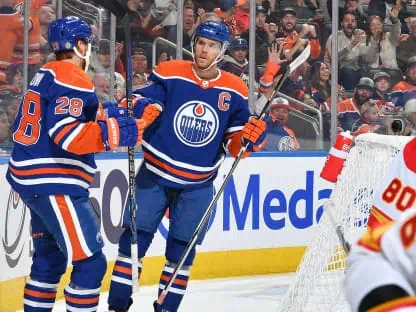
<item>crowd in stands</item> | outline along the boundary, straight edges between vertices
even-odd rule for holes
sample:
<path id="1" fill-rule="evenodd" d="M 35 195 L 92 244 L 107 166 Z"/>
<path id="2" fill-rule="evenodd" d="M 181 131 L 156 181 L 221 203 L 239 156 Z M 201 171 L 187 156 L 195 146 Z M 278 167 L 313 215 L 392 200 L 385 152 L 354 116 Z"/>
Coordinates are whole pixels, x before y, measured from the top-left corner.
<path id="1" fill-rule="evenodd" d="M 163 37 L 173 43 L 177 43 L 177 23 L 183 23 L 183 48 L 191 51 L 191 39 L 197 26 L 204 21 L 223 21 L 227 26 L 231 35 L 229 49 L 221 65 L 222 69 L 238 76 L 249 84 L 249 46 L 250 10 L 255 9 L 255 85 L 258 92 L 269 92 L 287 66 L 308 44 L 311 48 L 311 56 L 285 83 L 280 91 L 287 96 L 274 99 L 267 120 L 269 135 L 268 151 L 291 151 L 315 148 L 307 141 L 315 136 L 306 125 L 306 120 L 295 116 L 314 116 L 319 112 L 323 118 L 323 137 L 329 142 L 331 103 L 331 66 L 333 60 L 331 50 L 331 21 L 332 9 L 330 0 L 257 0 L 255 8 L 250 8 L 250 0 L 184 0 L 183 21 L 178 20 L 177 0 L 126 0 L 130 12 L 133 47 L 131 57 L 134 89 L 144 85 L 152 69 L 152 64 L 176 58 L 176 49 L 161 44 L 157 46 L 156 60 L 152 60 L 152 44 L 157 37 Z M 388 134 L 415 135 L 416 125 L 416 1 L 386 0 L 339 0 L 338 60 L 337 117 L 339 131 L 350 131 L 355 135 L 367 132 Z M 23 0 L 0 0 L 1 20 L 0 26 L 2 30 L 0 57 L 0 146 L 11 146 L 12 136 L 9 130 L 21 100 L 23 87 Z M 89 73 L 96 88 L 100 101 L 120 101 L 125 95 L 126 67 L 124 63 L 124 32 L 122 23 L 117 23 L 116 42 L 113 46 L 96 21 L 89 19 L 94 35 L 93 54 Z M 54 0 L 30 0 L 28 79 L 46 62 L 53 60 L 47 41 L 47 29 L 50 22 L 56 18 Z M 65 5 L 63 15 L 75 15 Z M 68 1 L 89 2 L 89 0 L 66 0 Z M 184 53 L 183 59 L 191 59 L 188 54 Z M 109 31 L 108 23 L 101 27 Z M 114 53 L 115 64 L 110 63 Z"/>

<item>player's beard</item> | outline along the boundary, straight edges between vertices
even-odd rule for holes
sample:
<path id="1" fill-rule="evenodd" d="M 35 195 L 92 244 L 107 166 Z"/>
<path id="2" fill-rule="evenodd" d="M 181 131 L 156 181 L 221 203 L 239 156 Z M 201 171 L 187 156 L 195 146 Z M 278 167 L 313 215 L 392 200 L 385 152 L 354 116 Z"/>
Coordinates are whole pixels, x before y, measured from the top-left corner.
<path id="1" fill-rule="evenodd" d="M 196 58 L 195 62 L 196 66 L 198 69 L 203 71 L 209 69 L 207 68 L 211 68 L 215 65 L 213 64 L 218 57 L 218 55 L 221 52 L 217 52 L 219 53 L 213 58 L 208 63 L 207 59 L 203 60 L 204 64 L 201 64 L 200 60 L 202 59 L 200 58 Z"/>

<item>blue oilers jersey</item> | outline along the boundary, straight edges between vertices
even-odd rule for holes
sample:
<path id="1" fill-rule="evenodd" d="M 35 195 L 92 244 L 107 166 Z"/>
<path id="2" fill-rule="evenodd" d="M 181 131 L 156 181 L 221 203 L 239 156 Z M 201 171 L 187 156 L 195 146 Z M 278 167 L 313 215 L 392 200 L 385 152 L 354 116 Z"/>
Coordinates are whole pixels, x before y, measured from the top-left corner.
<path id="1" fill-rule="evenodd" d="M 101 137 L 101 127 L 95 122 L 98 106 L 98 100 L 92 83 L 87 74 L 78 67 L 71 63 L 63 61 L 55 61 L 47 64 L 39 70 L 32 80 L 22 102 L 13 126 L 13 134 L 14 148 L 9 161 L 9 165 L 6 177 L 14 190 L 24 196 L 59 194 L 79 195 L 84 196 L 88 194 L 88 188 L 93 179 L 96 168 L 93 152 L 103 151 L 104 147 Z"/>
<path id="2" fill-rule="evenodd" d="M 285 126 L 280 122 L 274 119 L 273 117 L 269 115 L 265 119 L 267 126 L 267 138 L 266 143 L 262 151 L 295 151 L 299 149 L 299 144 L 296 137 L 294 132 L 289 128 Z"/>
<path id="3" fill-rule="evenodd" d="M 164 103 L 164 111 L 155 122 L 145 132 L 143 138 L 144 165 L 152 174 L 153 178 L 163 185 L 181 188 L 188 188 L 197 187 L 214 179 L 218 169 L 225 157 L 226 146 L 231 137 L 242 130 L 250 115 L 248 105 L 248 89 L 244 82 L 237 77 L 224 71 L 219 71 L 218 77 L 213 80 L 203 80 L 198 77 L 193 70 L 191 61 L 176 61 L 162 62 L 149 77 L 149 82 L 142 88 L 135 90 L 134 94 L 160 101 Z"/>

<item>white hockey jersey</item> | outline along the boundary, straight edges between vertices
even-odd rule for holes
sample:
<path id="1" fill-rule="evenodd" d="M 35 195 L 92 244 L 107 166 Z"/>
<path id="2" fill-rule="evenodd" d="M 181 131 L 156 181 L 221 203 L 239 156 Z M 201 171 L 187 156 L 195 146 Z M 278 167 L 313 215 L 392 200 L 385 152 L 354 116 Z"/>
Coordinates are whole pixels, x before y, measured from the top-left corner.
<path id="1" fill-rule="evenodd" d="M 376 193 L 368 223 L 368 228 L 373 228 L 381 224 L 385 224 L 392 220 L 396 220 L 402 212 L 412 207 L 416 207 L 416 137 L 409 142 L 405 146 L 394 159 L 386 175 L 380 185 Z"/>

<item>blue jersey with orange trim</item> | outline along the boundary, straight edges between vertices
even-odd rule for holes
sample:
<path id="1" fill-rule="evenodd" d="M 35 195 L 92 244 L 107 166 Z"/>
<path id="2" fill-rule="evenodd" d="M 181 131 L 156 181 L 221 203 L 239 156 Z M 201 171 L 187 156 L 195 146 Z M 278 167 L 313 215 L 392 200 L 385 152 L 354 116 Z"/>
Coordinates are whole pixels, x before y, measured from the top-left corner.
<path id="1" fill-rule="evenodd" d="M 269 115 L 265 119 L 267 126 L 267 140 L 265 145 L 262 151 L 295 151 L 299 149 L 299 144 L 294 132 L 289 128 L 285 126 L 280 122 Z"/>
<path id="2" fill-rule="evenodd" d="M 338 103 L 337 106 L 337 117 L 339 124 L 339 125 L 344 131 L 351 130 L 352 130 L 352 126 L 355 121 L 359 119 L 361 115 L 353 98 L 349 98 Z"/>
<path id="3" fill-rule="evenodd" d="M 407 81 L 400 81 L 392 88 L 391 97 L 393 102 L 398 109 L 404 107 L 407 101 L 413 97 L 413 93 L 416 91 L 416 85 L 413 84 Z"/>
<path id="4" fill-rule="evenodd" d="M 145 131 L 142 144 L 144 153 L 144 166 L 161 185 L 183 188 L 197 187 L 214 179 L 218 169 L 224 159 L 227 141 L 231 136 L 242 130 L 250 115 L 248 105 L 248 88 L 240 78 L 219 69 L 217 78 L 212 80 L 203 80 L 198 77 L 193 70 L 191 62 L 175 60 L 161 63 L 149 77 L 149 82 L 142 88 L 135 90 L 134 94 L 158 100 L 165 104 L 164 111 L 152 126 Z"/>
<path id="5" fill-rule="evenodd" d="M 105 150 L 101 135 L 101 129 L 99 124 L 95 122 L 98 106 L 98 100 L 92 82 L 84 71 L 72 63 L 61 61 L 55 61 L 47 64 L 39 70 L 32 80 L 22 102 L 13 126 L 13 134 L 14 148 L 10 158 L 7 174 L 7 179 L 15 191 L 25 196 L 59 194 L 77 195 L 84 196 L 88 194 L 88 188 L 93 179 L 96 168 L 93 153 Z"/>

